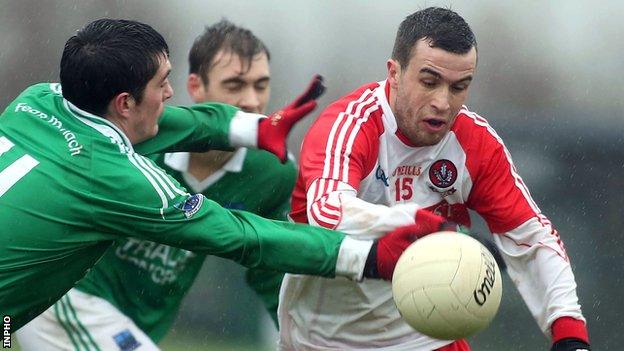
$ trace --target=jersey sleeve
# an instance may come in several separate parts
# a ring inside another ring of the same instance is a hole
[[[201,152],[213,149],[230,150],[235,147],[243,146],[256,147],[257,141],[257,124],[262,115],[243,112],[232,106],[219,103],[204,103],[186,107],[180,106],[166,106],[159,122],[159,130],[156,136],[134,146],[136,151],[145,155],[157,153],[176,152],[184,151],[189,152]]]
[[[95,226],[110,234],[141,238],[193,251],[217,256],[232,260],[244,266],[300,274],[308,274],[332,277],[337,274],[357,279],[361,277],[362,271],[343,269],[340,262],[351,262],[350,252],[343,239],[345,234],[306,225],[268,220],[248,212],[227,210],[200,194],[190,195],[172,178],[148,159],[139,155],[133,155],[134,161],[145,174],[144,180],[131,166],[127,169],[108,169],[107,179],[113,179],[112,183],[95,189],[89,202],[91,206],[88,210]],[[98,178],[97,183],[101,184],[106,180]],[[102,170],[93,174],[107,174]]]
[[[458,119],[458,123],[473,123],[479,127],[462,129],[475,131],[470,134],[458,134],[458,138],[465,147],[466,154],[477,157],[467,158],[467,165],[473,184],[467,203],[468,207],[474,210],[484,218],[508,266],[508,273],[513,280],[532,314],[545,334],[550,335],[555,339],[563,335],[588,339],[576,291],[576,283],[565,248],[559,234],[547,217],[541,213],[514,165],[510,154],[501,139],[488,123],[478,115],[471,114],[469,118]],[[568,323],[559,323],[563,328],[553,328],[554,323],[562,317],[570,317],[576,322]]]
[[[383,132],[382,111],[372,91],[367,90],[356,93],[345,102],[336,103],[324,111],[305,137],[300,157],[300,177],[298,181],[297,190],[293,195],[293,212],[290,216],[297,221],[304,221],[317,226],[344,231],[352,235],[369,235],[376,237],[399,226],[414,223],[414,216],[418,207],[415,203],[389,207],[370,203],[357,198],[361,180],[371,173],[376,164],[379,150],[379,137]],[[305,217],[299,215],[305,210]]]

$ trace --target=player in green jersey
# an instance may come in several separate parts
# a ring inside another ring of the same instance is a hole
[[[118,239],[90,272],[69,292],[54,305],[18,331],[17,337],[24,350],[50,349],[57,344],[60,349],[72,347],[71,339],[79,339],[81,335],[101,346],[119,339],[118,344],[134,341],[146,347],[160,341],[171,327],[182,300],[194,281],[207,255],[135,238]],[[199,193],[227,208],[249,211],[266,218],[286,221],[290,206],[290,196],[296,180],[296,168],[290,160],[283,164],[270,153],[248,148],[240,148],[235,151],[212,150],[204,153],[171,153],[153,157],[157,164],[189,191]],[[204,31],[195,41],[189,53],[190,72],[187,85],[189,93],[195,103],[211,101],[230,104],[248,113],[264,113],[270,94],[269,52],[261,41],[248,30],[223,20]],[[279,288],[284,273],[251,268],[247,272],[247,282],[258,293],[276,324]],[[62,313],[63,308],[75,311],[76,316],[69,319]],[[319,78],[315,78],[309,87],[315,87]],[[85,328],[70,328],[79,322]],[[92,308],[94,304],[102,305],[97,309]]]
[[[368,276],[389,279],[387,267],[393,267],[401,252],[419,236],[439,229],[442,221],[434,216],[409,230],[393,231],[376,242],[352,240],[337,232],[301,225],[268,220],[244,211],[229,211],[199,194],[191,195],[175,180],[143,155],[179,151],[205,151],[209,149],[251,145],[270,150],[285,159],[284,139],[293,122],[314,108],[314,101],[290,105],[267,119],[257,120],[229,105],[203,104],[190,107],[165,107],[164,102],[174,94],[167,78],[170,71],[167,46],[161,35],[145,24],[132,21],[103,19],[92,22],[67,41],[61,60],[61,85],[44,83],[29,87],[11,103],[0,116],[0,298],[0,312],[12,333],[50,306],[71,288],[119,237],[135,237],[230,259],[246,266],[331,277],[338,275],[354,279]],[[88,346],[90,340],[82,338],[78,342]],[[72,319],[72,311],[65,310],[65,317]]]

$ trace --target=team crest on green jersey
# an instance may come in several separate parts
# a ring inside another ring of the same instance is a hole
[[[186,219],[190,218],[197,212],[198,212],[202,205],[204,198],[203,194],[196,194],[189,197],[184,201],[174,204],[174,207],[184,212]]]

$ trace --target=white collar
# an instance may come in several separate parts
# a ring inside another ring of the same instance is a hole
[[[117,144],[120,149],[120,152],[125,153],[134,153],[133,146],[129,139],[121,129],[107,119],[90,113],[79,108],[64,98],[63,99],[63,103],[67,111],[68,111],[77,119],[93,128],[110,139],[112,143]]]

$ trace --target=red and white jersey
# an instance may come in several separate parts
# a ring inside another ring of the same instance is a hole
[[[552,322],[563,315],[584,321],[575,291],[576,287],[568,259],[559,236],[534,202],[513,164],[509,153],[500,138],[485,119],[464,108],[460,111],[449,133],[435,146],[415,147],[398,131],[396,121],[388,103],[388,88],[385,81],[366,85],[330,105],[311,127],[303,142],[299,165],[300,174],[293,194],[291,220],[340,230],[358,238],[377,238],[396,227],[414,223],[416,209],[426,208],[464,225],[470,225],[468,209],[474,210],[485,219],[508,265],[508,271],[543,331],[548,335]],[[280,347],[285,350],[341,350],[346,349],[433,350],[451,342],[423,336],[403,322],[392,300],[391,284],[385,281],[367,280],[360,283],[341,278],[331,279],[287,274],[282,286],[278,316],[280,324]]]

